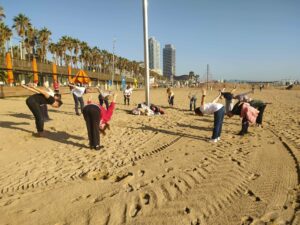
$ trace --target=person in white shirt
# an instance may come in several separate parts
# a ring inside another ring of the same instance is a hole
[[[216,142],[220,140],[221,133],[222,129],[222,127],[225,111],[224,106],[221,104],[216,102],[220,99],[221,93],[216,97],[212,103],[205,103],[205,100],[206,92],[204,89],[202,92],[201,106],[195,109],[195,113],[198,115],[202,116],[205,114],[214,114],[214,123],[213,132],[212,136],[210,140],[212,142]]]
[[[124,97],[124,104],[125,106],[127,101],[128,105],[130,104],[130,99],[132,92],[132,88],[128,85],[124,91],[123,93]]]
[[[73,96],[75,104],[75,109],[76,115],[80,116],[80,114],[78,110],[78,103],[80,103],[81,112],[81,114],[84,106],[84,103],[83,96],[86,90],[86,88],[84,87],[80,87],[72,84],[68,84],[72,89],[71,88],[71,92]]]
[[[48,113],[48,109],[47,104],[42,104],[44,105],[40,105],[40,110],[41,108],[42,115],[44,119],[44,122],[47,122],[51,120]],[[56,93],[50,88],[48,83],[46,81],[44,84],[44,88],[45,87],[47,91],[46,91],[49,95],[50,96],[54,97],[56,99],[61,99],[58,94],[54,94]]]

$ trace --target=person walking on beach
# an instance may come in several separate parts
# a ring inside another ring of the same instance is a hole
[[[42,113],[41,106],[45,104],[50,105],[55,108],[58,108],[63,104],[61,100],[57,98],[50,95],[45,91],[36,87],[32,87],[24,85],[20,85],[24,88],[36,94],[32,95],[26,99],[26,103],[28,107],[33,114],[35,118],[35,122],[37,131],[37,133],[32,134],[37,137],[41,137],[44,136],[44,118]]]
[[[174,95],[175,97],[173,90],[169,87],[168,89],[167,87],[168,100],[169,106],[172,107],[174,106]]]
[[[84,103],[83,96],[86,90],[86,89],[87,88],[78,86],[71,84],[67,84],[69,85],[71,89],[71,93],[72,93],[75,104],[75,111],[76,115],[80,116],[80,114],[78,110],[78,105],[80,102],[81,114],[84,106]]]
[[[195,111],[196,107],[197,95],[196,93],[192,93],[190,92],[188,96],[188,97],[190,100],[190,111],[192,111],[193,107]]]
[[[224,118],[225,110],[223,105],[219,103],[217,103],[221,95],[221,93],[211,102],[213,103],[205,103],[206,90],[202,90],[201,106],[195,109],[195,113],[198,115],[202,116],[205,114],[214,114],[214,120],[213,133],[211,139],[208,141],[212,142],[216,142],[220,140],[221,133],[222,129],[222,126]]]
[[[123,93],[124,97],[124,105],[126,105],[126,101],[129,106],[130,102],[130,98],[132,93],[132,88],[128,85],[124,91]]]
[[[116,99],[117,95],[113,93],[113,99],[108,109],[106,109],[102,106],[98,104],[94,103],[92,103],[90,99],[87,104],[83,109],[83,115],[85,120],[88,133],[88,136],[90,149],[100,150],[101,149],[100,142],[100,132],[104,135],[106,134],[105,130],[110,128],[109,123],[108,123],[110,120],[112,116],[115,106]]]

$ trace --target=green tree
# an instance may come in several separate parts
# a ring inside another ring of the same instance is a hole
[[[12,36],[12,32],[10,28],[9,30],[9,27],[4,24],[5,23],[0,22],[0,51],[4,56],[5,54],[5,45],[7,41],[9,41]]]
[[[6,17],[4,11],[3,7],[1,5],[0,7],[0,21],[1,23],[2,19]]]
[[[26,31],[26,37],[24,41],[24,46],[26,50],[27,54],[29,60],[31,60],[31,55],[34,54],[34,49],[36,52],[37,48],[38,34],[39,31],[36,29],[30,26]]]
[[[26,33],[26,32],[31,26],[30,19],[23,14],[20,13],[20,14],[14,17],[13,20],[13,24],[12,28],[14,28],[18,34],[22,39],[22,44],[21,42],[22,48],[23,50],[24,48],[24,40]]]
[[[51,31],[44,27],[38,32],[38,38],[39,44],[41,51],[41,61],[46,61],[47,50],[47,46],[48,46],[51,34],[52,34]]]

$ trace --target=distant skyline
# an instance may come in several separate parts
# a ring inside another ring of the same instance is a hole
[[[173,44],[176,49],[176,75],[188,74],[190,70],[201,76],[205,74],[208,63],[214,79],[269,80],[290,79],[300,79],[300,0],[254,0],[250,1],[230,0],[162,0],[148,0],[149,37],[154,36],[163,47],[167,44]],[[52,41],[57,42],[61,36],[66,35],[85,41],[91,46],[97,46],[101,49],[105,49],[112,52],[114,37],[116,41],[115,53],[131,60],[143,61],[143,29],[142,0],[91,0],[87,1],[75,0],[51,1],[29,0],[25,1],[15,0],[1,0],[0,4],[4,9],[6,16],[4,23],[11,27],[13,22],[13,17],[22,13],[31,19],[31,23],[37,28],[47,27],[52,33]],[[18,41],[14,32],[14,44]]]

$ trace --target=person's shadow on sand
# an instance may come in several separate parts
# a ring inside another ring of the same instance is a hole
[[[29,114],[21,113],[11,113],[7,114],[4,114],[10,116],[17,118],[32,119],[34,119],[34,116]]]
[[[59,142],[63,144],[67,144],[75,146],[80,148],[87,147],[87,146],[67,139],[71,139],[70,138],[78,140],[84,140],[84,138],[79,136],[73,135],[63,131],[54,131],[56,132],[49,131],[45,131],[45,136],[41,138],[46,138],[53,141]],[[10,129],[18,130],[29,133],[32,133],[32,131],[25,129],[21,127],[18,127],[18,125],[30,125],[30,123],[26,122],[21,122],[19,123],[7,121],[0,121],[0,127],[2,127]]]
[[[203,137],[190,134],[183,133],[179,132],[173,132],[175,131],[166,130],[152,127],[150,126],[144,125],[141,127],[128,127],[132,129],[148,130],[150,131],[163,133],[171,135],[184,137],[198,140],[206,140],[208,139]]]

